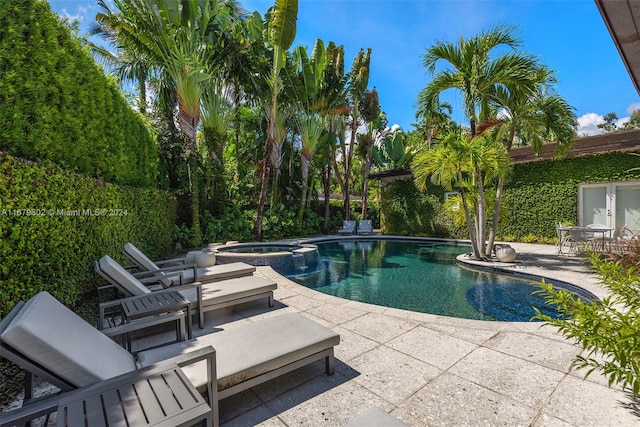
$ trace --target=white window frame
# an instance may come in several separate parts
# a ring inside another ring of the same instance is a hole
[[[610,228],[614,228],[617,226],[624,226],[627,224],[616,224],[616,193],[618,187],[636,186],[640,192],[640,181],[618,181],[614,182],[605,182],[582,184],[579,186],[578,199],[578,225],[586,225],[583,212],[584,198],[584,189],[603,187],[606,189],[606,197],[607,223],[603,224]]]

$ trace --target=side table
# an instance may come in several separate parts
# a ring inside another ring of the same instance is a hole
[[[104,381],[92,386],[63,394],[58,403],[57,416],[57,425],[66,427],[83,426],[91,427],[132,426],[162,426],[166,427],[191,426],[200,421],[211,427],[214,423],[214,415],[210,406],[198,392],[178,366],[173,364],[141,370],[109,380]]]
[[[137,319],[150,316],[179,311],[183,311],[185,315],[187,334],[189,339],[193,338],[191,316],[191,303],[177,291],[169,292],[158,291],[138,296],[126,298],[121,300],[121,305],[126,322]],[[184,339],[183,335],[180,340]]]

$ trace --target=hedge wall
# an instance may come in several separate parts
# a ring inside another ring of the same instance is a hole
[[[427,182],[427,192],[421,193],[410,178],[405,180],[396,180],[381,188],[380,215],[381,230],[383,234],[440,237],[465,238],[465,228],[456,228],[443,210],[444,189]]]
[[[112,78],[107,78],[88,52],[44,0],[0,1],[0,136],[0,149],[22,158],[51,160],[67,169],[116,183],[140,186],[157,186],[158,158],[157,149],[141,115],[131,109]]]
[[[554,223],[559,221],[578,224],[578,189],[580,184],[589,183],[626,181],[640,178],[640,170],[632,170],[640,164],[639,157],[626,153],[611,153],[554,160],[548,160],[516,165],[510,179],[505,186],[502,211],[508,214],[502,216],[499,231],[499,238],[510,240],[526,240],[533,236],[535,240],[554,239],[556,235]],[[410,179],[391,182],[382,192],[381,211],[382,232],[388,234],[459,238],[468,238],[466,230],[454,227],[442,208],[444,190],[429,183],[426,193],[420,193]]]
[[[93,269],[93,261],[106,254],[125,263],[121,254],[122,246],[129,241],[133,242],[152,258],[171,252],[173,244],[173,231],[176,214],[176,203],[174,197],[163,191],[118,186],[64,171],[56,166],[37,164],[0,153],[0,317],[4,316],[18,300],[26,300],[41,290],[46,290],[67,305],[74,306],[80,296],[101,282]]]

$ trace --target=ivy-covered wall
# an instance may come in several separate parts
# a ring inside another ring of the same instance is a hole
[[[640,170],[632,170],[640,166],[640,158],[628,153],[610,153],[554,160],[547,160],[515,165],[511,176],[504,187],[503,210],[499,230],[499,238],[507,240],[528,240],[533,236],[534,240],[553,239],[556,235],[555,222],[578,223],[578,189],[581,184],[589,183],[626,181],[640,179]],[[467,238],[466,230],[452,225],[443,208],[444,190],[429,183],[426,193],[419,192],[411,179],[393,181],[383,189],[381,202],[381,226],[384,234],[461,238]]]
[[[176,215],[176,202],[173,196],[164,191],[119,186],[65,171],[56,166],[39,164],[17,159],[0,151],[0,319],[20,300],[26,300],[41,290],[46,290],[67,305],[74,306],[81,295],[96,287],[101,281],[93,269],[93,261],[107,254],[124,263],[121,251],[126,242],[132,242],[154,259],[173,250],[173,233]]]
[[[501,218],[500,231],[501,236],[518,240],[530,235],[549,238],[554,238],[556,234],[554,223],[561,222],[578,223],[578,191],[580,184],[625,181],[640,179],[640,170],[632,170],[640,165],[640,157],[627,153],[613,152],[602,154],[556,160],[548,160],[516,165],[511,179],[505,187],[504,202],[510,215]]]
[[[141,115],[132,110],[120,92],[114,79],[106,77],[91,56],[44,0],[0,1],[0,149],[22,158],[51,160],[67,169],[115,183],[140,186],[157,186],[158,158],[157,149]]]

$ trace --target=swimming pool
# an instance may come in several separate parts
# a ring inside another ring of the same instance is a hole
[[[467,269],[457,265],[456,256],[470,251],[470,246],[444,243],[440,241],[368,239],[364,240],[342,239],[338,241],[316,242],[320,259],[316,268],[285,273],[291,280],[320,292],[351,300],[420,312],[478,320],[517,321],[530,321],[535,314],[533,306],[552,316],[557,316],[556,311],[544,302],[541,296],[531,294],[539,289],[538,282],[504,274]],[[565,288],[589,300],[596,297],[586,291],[571,285],[554,282],[556,286]]]

